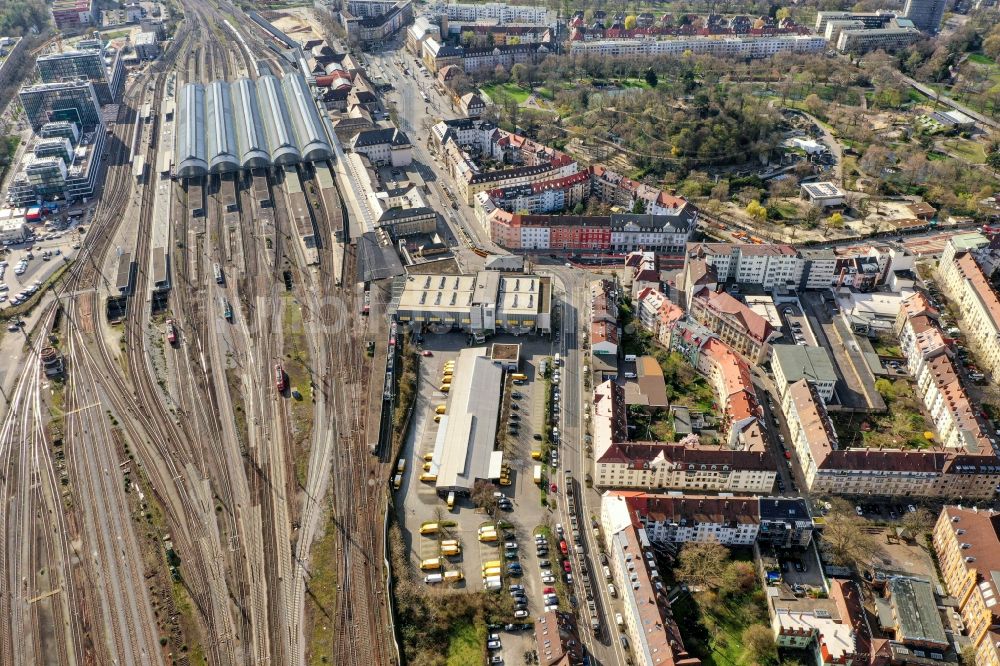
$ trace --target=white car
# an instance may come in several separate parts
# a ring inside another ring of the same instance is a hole
[[[555,578],[550,574],[546,575],[541,575],[541,580],[542,582],[547,584],[551,584],[555,582]]]
[[[514,612],[513,616],[518,619],[527,618],[529,614],[528,611],[524,610],[518,610]]]

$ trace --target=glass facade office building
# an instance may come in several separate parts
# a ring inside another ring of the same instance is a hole
[[[93,83],[98,100],[102,105],[114,103],[119,93],[124,80],[124,67],[119,53],[113,51],[108,53],[98,41],[95,47],[40,56],[36,62],[42,83],[52,83],[84,79]]]
[[[75,124],[84,131],[102,124],[101,108],[92,83],[88,81],[69,81],[58,83],[48,83],[22,88],[19,94],[19,98],[34,132],[38,132],[44,124],[55,121],[67,121]]]

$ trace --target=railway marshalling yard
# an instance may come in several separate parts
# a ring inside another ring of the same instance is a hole
[[[387,339],[383,317],[360,317],[357,252],[331,166],[327,161],[175,180],[164,174],[177,131],[173,114],[183,84],[281,75],[285,67],[247,17],[233,5],[188,2],[178,30],[162,58],[128,79],[117,117],[108,126],[105,180],[79,254],[25,315],[24,346],[0,434],[3,539],[0,544],[0,664],[307,663],[394,663],[384,589],[382,530],[388,487],[387,464],[369,448],[379,432],[382,383],[368,381],[384,350],[366,356],[366,342]],[[42,369],[42,348],[52,346],[65,362],[65,376],[49,378]]]

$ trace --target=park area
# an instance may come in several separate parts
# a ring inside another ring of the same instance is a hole
[[[681,629],[686,650],[701,659],[703,666],[730,666],[737,664],[777,665],[779,661],[772,631],[768,625],[768,615],[764,593],[759,583],[750,551],[729,549],[717,543],[688,543],[683,546],[676,565],[670,572],[677,582],[686,586],[671,605],[675,620]]]

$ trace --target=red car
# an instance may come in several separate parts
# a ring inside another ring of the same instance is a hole
[[[543,594],[554,594],[556,593],[554,588],[550,586],[551,587],[545,587],[543,590]]]
[[[422,356],[426,357],[430,357],[433,356],[432,352],[429,350],[426,350],[422,351]]]
[[[568,552],[568,546],[565,540],[560,540],[559,547],[563,555],[566,555]]]
[[[553,484],[550,485],[550,492],[555,493],[557,492],[557,485],[553,483]]]
[[[166,339],[170,345],[174,345],[177,341],[177,334],[175,324],[173,319],[166,319]]]
[[[784,455],[787,460],[791,460],[791,456],[790,452],[786,451],[785,450]]]
[[[571,565],[569,560],[567,559],[568,560],[563,560],[563,568],[566,573],[572,572],[571,571]]]

